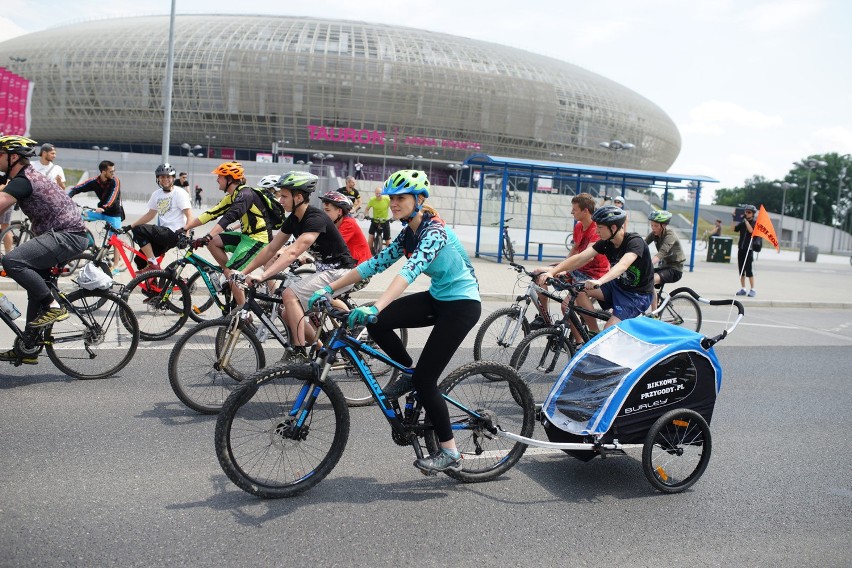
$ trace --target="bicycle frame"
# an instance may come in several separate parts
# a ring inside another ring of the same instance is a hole
[[[210,275],[212,273],[219,275],[223,273],[223,269],[215,264],[195,254],[192,249],[188,249],[184,256],[173,263],[172,264],[176,279],[180,278],[183,269],[188,265],[194,266],[198,271],[211,297],[221,313],[225,313],[227,306],[222,303],[218,295],[218,291],[213,284]]]
[[[114,247],[122,259],[133,279],[137,274],[134,265],[128,256],[125,251],[129,251],[147,262],[147,257],[139,250],[132,247],[119,238],[118,234],[108,222],[103,221],[105,231],[102,243],[95,254],[95,261],[99,263],[103,261],[103,259],[110,247]],[[90,220],[84,211],[83,220]],[[157,260],[161,262],[165,255],[161,255]]]

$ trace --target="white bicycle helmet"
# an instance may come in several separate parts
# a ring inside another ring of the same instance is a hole
[[[280,178],[280,175],[267,175],[260,179],[257,187],[261,188],[270,189],[274,189]]]

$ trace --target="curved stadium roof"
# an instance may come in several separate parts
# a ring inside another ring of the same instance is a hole
[[[214,134],[218,144],[239,148],[268,149],[274,140],[288,139],[294,148],[344,152],[359,140],[316,140],[319,127],[331,139],[347,130],[377,132],[362,152],[381,155],[385,148],[377,140],[392,138],[415,155],[442,145],[440,159],[460,160],[474,152],[581,163],[615,165],[613,152],[599,146],[599,142],[615,138],[634,143],[637,149],[618,153],[618,166],[664,171],[674,162],[680,149],[680,136],[672,120],[655,104],[615,82],[568,63],[505,46],[433,32],[359,22],[271,16],[189,15],[176,17],[172,140],[203,141]],[[26,61],[9,64],[11,70],[35,82],[32,104],[32,136],[57,142],[128,144],[159,144],[162,138],[162,113],[169,26],[168,15],[93,21],[48,29],[0,43],[0,60],[25,56]]]

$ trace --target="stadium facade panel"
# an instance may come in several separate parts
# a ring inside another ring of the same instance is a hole
[[[459,161],[475,151],[505,156],[666,171],[678,156],[681,140],[674,122],[654,103],[621,85],[569,63],[506,46],[422,30],[360,22],[257,15],[185,15],[176,17],[171,141],[268,152],[278,140],[281,152],[337,152],[369,157],[422,155],[424,160]],[[81,145],[110,143],[110,147],[161,144],[169,30],[167,15],[98,20],[57,27],[0,43],[0,58],[13,71],[34,82],[31,134],[36,138]],[[598,144],[615,138],[637,146],[628,152],[611,152]]]

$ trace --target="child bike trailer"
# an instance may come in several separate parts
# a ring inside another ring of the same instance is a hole
[[[712,346],[735,328],[743,314],[742,305],[732,300],[708,301],[686,288],[677,291],[686,291],[703,303],[737,305],[740,313],[732,327],[713,339],[690,330],[645,317],[626,320],[600,334],[577,353],[555,383],[543,405],[541,419],[552,446],[586,462],[598,455],[623,454],[624,445],[642,444],[643,471],[652,485],[660,491],[674,493],[688,488],[698,480],[706,468],[711,452],[710,424],[722,380],[722,371]]]

